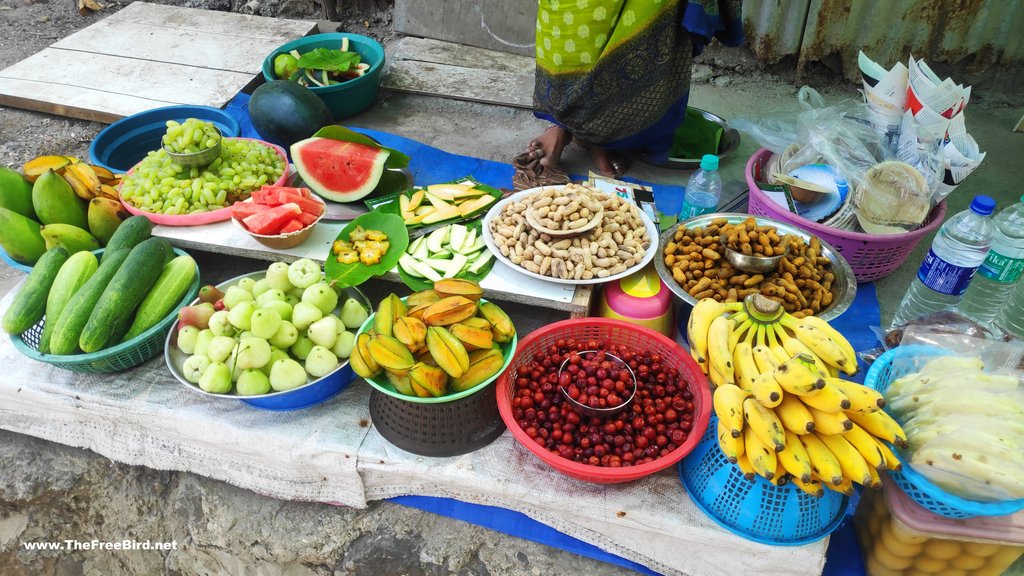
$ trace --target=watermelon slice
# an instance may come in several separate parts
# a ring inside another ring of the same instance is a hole
[[[296,216],[296,220],[302,223],[304,227],[312,224],[317,221],[318,215],[309,214],[309,213],[304,212]]]
[[[290,203],[279,206],[265,209],[264,211],[254,214],[243,219],[243,223],[248,229],[254,233],[264,235],[274,235],[279,234],[283,226],[294,219],[303,212],[297,204]]]
[[[236,202],[232,207],[232,216],[238,220],[242,220],[251,215],[265,211],[267,207],[256,203],[255,202]]]
[[[296,232],[306,227],[298,219],[293,219],[286,223],[280,230],[279,234],[285,234],[289,233]]]
[[[361,199],[373,192],[379,182],[384,170],[389,151],[365,145],[326,138],[313,137],[296,143],[291,146],[291,156],[302,179],[315,193],[326,199],[338,202],[353,202]]]
[[[318,216],[323,212],[324,206],[320,201],[290,193],[277,189],[261,195],[260,203],[272,206],[277,206],[289,203],[297,204],[303,212],[312,214]]]

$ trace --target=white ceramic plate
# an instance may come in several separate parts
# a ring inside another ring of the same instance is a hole
[[[526,190],[516,193],[504,198],[494,205],[485,215],[482,222],[482,229],[486,245],[494,254],[497,261],[519,273],[549,282],[573,285],[590,285],[607,283],[625,277],[642,268],[652,261],[658,250],[657,244],[659,233],[658,228],[650,218],[638,207],[639,214],[646,227],[650,244],[646,251],[643,260],[623,272],[602,278],[595,278],[588,280],[560,279],[531,272],[524,268],[511,262],[507,257],[503,256],[495,244],[490,229],[490,222],[509,204],[515,202],[533,194],[549,189],[562,190],[565,186],[557,186],[539,187]]]

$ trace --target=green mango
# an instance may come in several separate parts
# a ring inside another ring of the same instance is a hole
[[[87,210],[86,203],[76,195],[70,184],[61,176],[51,169],[37,178],[32,189],[32,203],[41,223],[45,225],[57,223],[70,225],[83,229],[88,229]]]
[[[107,244],[114,233],[124,220],[131,216],[118,201],[107,198],[99,197],[92,199],[89,203],[87,216],[89,225],[89,230],[103,246]]]
[[[40,232],[45,242],[47,250],[57,247],[63,247],[70,255],[83,251],[92,251],[100,248],[99,241],[86,230],[78,227],[66,224],[55,223],[42,226]]]
[[[6,208],[0,207],[0,245],[9,256],[16,261],[28,265],[34,265],[47,249],[40,231],[41,226],[38,222]]]
[[[27,181],[22,174],[5,167],[0,167],[0,207],[6,208],[31,219],[36,219],[36,214],[32,202],[32,184]]]

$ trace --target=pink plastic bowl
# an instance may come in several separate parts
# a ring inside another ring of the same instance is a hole
[[[196,226],[229,220],[231,216],[231,206],[203,213],[183,215],[169,215],[147,212],[139,209],[122,199],[122,204],[130,214],[144,216],[156,225],[175,226]],[[229,138],[233,140],[250,140],[264,145],[273,148],[284,162],[285,169],[281,176],[273,185],[282,186],[286,184],[289,176],[288,159],[284,149],[274,144],[253,138]],[[126,172],[131,175],[137,166]]]

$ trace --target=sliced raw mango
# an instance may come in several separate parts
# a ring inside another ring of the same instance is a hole
[[[479,210],[488,206],[492,203],[496,201],[496,197],[489,195],[485,195],[478,198],[464,202],[457,207],[458,215],[465,217]]]
[[[403,254],[399,259],[398,263],[405,272],[413,276],[421,278],[425,276],[419,272],[419,267],[417,266],[417,262],[410,254]]]
[[[440,222],[454,218],[460,217],[460,212],[458,207],[449,205],[446,209],[437,209],[431,214],[425,217],[422,222],[424,224],[431,224]]]
[[[466,226],[459,224],[453,224],[448,227],[450,231],[448,242],[449,246],[455,251],[458,252],[460,248],[464,245],[468,231]]]
[[[475,274],[481,271],[489,262],[493,258],[493,254],[489,251],[483,251],[473,260],[468,269],[469,273]]]
[[[445,250],[444,246],[448,242],[450,234],[450,227],[443,227],[431,233],[427,238],[426,245],[431,253],[436,253]]]
[[[444,278],[453,278],[457,275],[462,272],[464,267],[468,262],[467,256],[460,254],[456,254],[450,261],[449,266],[446,272],[444,272]]]

